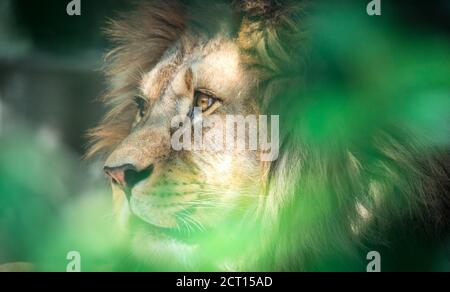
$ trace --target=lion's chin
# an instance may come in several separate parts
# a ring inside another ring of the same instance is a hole
[[[197,230],[191,229],[187,230],[180,228],[174,228],[161,225],[152,224],[133,214],[130,214],[128,221],[129,226],[133,233],[144,233],[151,236],[156,239],[163,240],[176,241],[185,244],[191,245],[195,245],[197,239],[201,237],[203,232],[207,231],[204,229]]]
[[[188,237],[178,233],[174,230],[158,227],[144,222],[140,223],[133,226],[130,240],[131,248],[134,255],[141,263],[150,267],[163,268],[179,270],[188,270],[193,268],[193,261],[192,260],[197,249],[195,242]]]

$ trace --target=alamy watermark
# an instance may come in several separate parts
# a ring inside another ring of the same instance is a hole
[[[366,10],[368,15],[371,16],[380,16],[382,15],[381,6],[381,0],[372,0],[367,6]]]
[[[81,272],[81,255],[79,251],[71,251],[67,253],[66,259],[68,262],[66,268],[66,272]],[[381,256],[379,252],[377,251],[370,251],[367,255],[365,259],[369,261],[366,268],[366,271],[372,273],[374,272],[377,273],[381,272]]]
[[[66,272],[81,272],[81,256],[80,252],[76,251],[71,251],[67,253],[66,259],[68,262],[67,266],[66,267]]]
[[[382,15],[381,6],[381,0],[373,0],[368,3],[366,10],[368,15],[371,16],[380,16]],[[68,4],[66,8],[66,11],[69,16],[80,16],[81,14],[81,0],[73,0],[68,3]]]
[[[80,16],[81,14],[81,0],[73,0],[69,2],[66,8],[66,11],[69,16]]]
[[[171,145],[173,150],[178,151],[209,151],[213,152],[230,151],[260,151],[260,160],[265,162],[277,160],[279,153],[279,115],[274,115],[270,116],[270,124],[268,115],[250,115],[246,116],[238,115],[228,115],[224,117],[216,115],[203,116],[201,108],[194,108],[192,117],[182,116],[177,116],[172,119],[171,126],[175,130],[171,138]]]
[[[366,259],[370,262],[368,263],[367,267],[367,272],[381,272],[381,256],[379,252],[375,251],[370,251],[367,255]]]

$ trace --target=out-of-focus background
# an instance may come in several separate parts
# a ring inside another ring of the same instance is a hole
[[[70,1],[58,0],[35,1],[19,0],[0,0],[0,263],[23,261],[36,261],[46,256],[53,246],[62,247],[59,262],[52,269],[64,270],[65,257],[68,251],[78,248],[69,235],[80,237],[87,232],[72,230],[64,234],[64,218],[70,217],[67,208],[77,204],[86,204],[87,214],[98,200],[105,202],[105,213],[99,216],[108,216],[109,189],[101,170],[101,164],[94,161],[86,162],[82,159],[86,146],[85,132],[101,119],[103,108],[97,100],[107,87],[101,71],[103,55],[108,48],[108,43],[103,36],[102,30],[108,18],[113,17],[117,11],[128,8],[130,0],[82,1],[82,16],[67,16],[66,7]],[[71,226],[80,226],[81,220],[87,220],[86,225],[99,218],[87,218],[81,214],[75,214]],[[65,238],[67,244],[55,242],[55,238]],[[43,242],[52,238],[51,242]]]
[[[44,130],[52,133],[73,151],[79,154],[83,153],[83,133],[89,127],[95,124],[101,114],[101,107],[94,103],[95,98],[100,97],[105,86],[100,70],[102,65],[102,57],[108,45],[101,32],[107,18],[114,16],[114,11],[124,8],[129,1],[121,0],[93,1],[82,1],[82,16],[67,16],[66,5],[71,1],[57,0],[36,1],[16,0],[0,0],[0,90],[3,104],[16,115],[18,119],[28,123],[36,131]]]
[[[98,262],[108,258],[117,247],[111,246],[112,230],[105,228],[112,220],[109,213],[109,189],[101,171],[100,163],[82,161],[86,143],[84,133],[100,120],[104,110],[97,100],[107,86],[101,72],[103,55],[110,45],[101,33],[106,20],[129,6],[129,0],[82,0],[82,16],[68,16],[65,11],[69,0],[45,0],[40,1],[18,0],[0,0],[0,263],[23,261],[36,262],[44,258],[43,270],[65,270],[67,251],[78,250],[95,263],[94,269],[99,269]],[[336,17],[340,22],[332,26],[318,27],[318,31],[333,37],[325,38],[331,47],[322,41],[319,53],[327,56],[318,64],[327,78],[318,78],[319,81],[347,82],[334,70],[346,68],[345,77],[352,77],[350,63],[352,52],[361,60],[368,60],[368,66],[380,64],[394,52],[405,59],[398,59],[398,67],[407,64],[424,75],[394,76],[399,70],[369,67],[365,77],[375,74],[387,80],[391,77],[393,88],[400,81],[410,90],[414,90],[410,85],[419,84],[426,78],[431,84],[436,80],[438,103],[424,103],[413,110],[424,114],[424,122],[433,128],[433,110],[440,110],[444,115],[448,113],[449,95],[442,83],[447,71],[439,67],[450,59],[450,0],[425,1],[413,0],[409,1],[383,1],[383,17],[370,17],[365,14],[367,1],[354,1],[352,6],[355,18],[348,19]],[[398,54],[388,48],[405,48],[405,54]],[[441,147],[448,147],[448,139],[444,136]],[[368,91],[378,90],[375,83]],[[361,27],[353,25],[363,20]],[[448,121],[445,115],[439,121]],[[105,210],[93,212],[88,210]]]

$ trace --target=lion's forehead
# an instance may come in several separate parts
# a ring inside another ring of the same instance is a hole
[[[224,99],[232,99],[241,97],[246,89],[250,87],[250,83],[251,78],[247,77],[241,63],[240,51],[237,45],[231,40],[217,38],[205,43],[201,42],[194,47],[185,44],[177,43],[166,52],[156,66],[149,72],[143,74],[140,88],[143,95],[151,101],[160,100],[169,87],[176,95],[183,96],[189,94],[192,86],[209,89]]]
[[[142,78],[141,85],[141,91],[145,97],[151,100],[158,100],[162,94],[167,88],[182,65],[187,62],[183,58],[183,51],[182,47],[178,44],[177,44],[166,52],[161,59],[150,72],[144,74]]]

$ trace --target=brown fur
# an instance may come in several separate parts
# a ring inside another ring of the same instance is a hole
[[[133,12],[124,15],[110,22],[106,33],[115,44],[116,48],[106,55],[105,59],[107,66],[105,70],[106,75],[111,81],[111,86],[107,94],[103,97],[103,101],[110,105],[112,109],[105,118],[101,126],[90,131],[88,135],[93,143],[88,152],[88,157],[100,152],[108,153],[126,137],[130,130],[135,114],[131,114],[135,109],[133,98],[138,92],[143,72],[148,72],[159,60],[165,51],[178,39],[185,28],[185,19],[183,15],[183,7],[178,1],[155,1],[152,5],[142,4]]]

